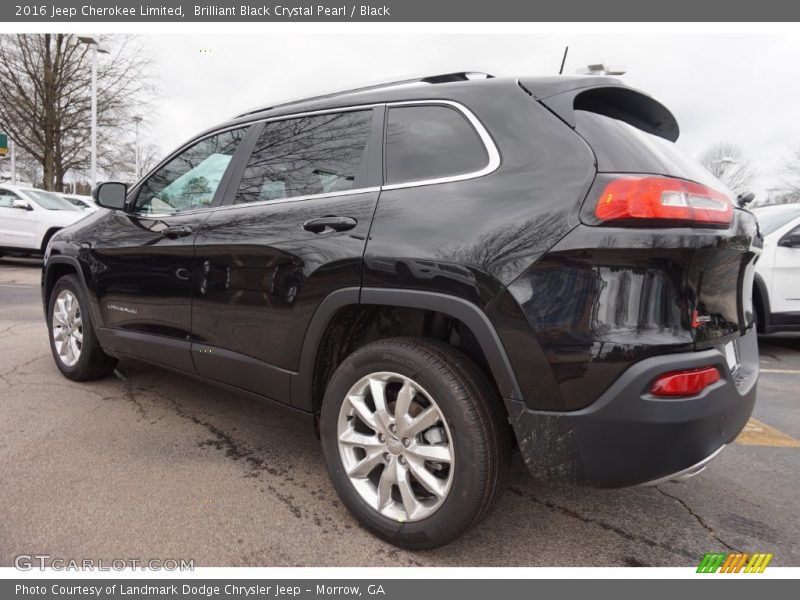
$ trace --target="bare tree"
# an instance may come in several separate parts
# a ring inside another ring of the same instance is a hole
[[[138,173],[134,173],[134,180],[138,180],[145,175],[156,166],[161,159],[164,158],[164,154],[160,146],[149,142],[148,144],[140,145],[139,150],[139,163],[140,167]],[[134,167],[133,171],[135,171],[135,148],[133,148],[134,156]]]
[[[41,164],[21,148],[16,147],[16,178],[19,183],[27,183],[35,185],[40,185],[42,177],[42,173]],[[7,156],[0,165],[0,182],[4,182],[10,180],[12,176],[10,170],[10,160]]]
[[[0,87],[3,91],[3,100],[0,104],[0,128],[8,132],[17,145],[42,166],[44,189],[62,190],[65,176],[71,170],[86,170],[90,160],[91,68],[91,48],[70,34],[0,35]],[[136,38],[125,36],[108,36],[100,40],[111,52],[98,60],[97,77],[98,141],[98,164],[101,169],[107,165],[108,150],[117,146],[127,133],[134,110],[140,112],[151,91],[149,76],[150,62]]]
[[[751,191],[756,176],[756,172],[750,159],[746,157],[740,147],[728,142],[720,142],[709,147],[700,157],[700,161],[706,169],[719,179],[732,191],[737,195]]]
[[[785,179],[786,191],[794,197],[800,195],[800,145],[789,147],[789,154],[784,158],[783,171],[785,175]]]
[[[131,142],[117,146],[114,151],[109,151],[106,156],[107,161],[104,167],[105,173],[109,179],[126,182],[132,184],[148,173],[164,157],[160,146],[152,143],[139,143],[139,173],[136,172],[136,141]]]

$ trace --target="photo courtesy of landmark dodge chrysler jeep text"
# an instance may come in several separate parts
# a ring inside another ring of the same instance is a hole
[[[739,434],[753,410],[759,367],[751,296],[760,239],[753,214],[735,207],[723,185],[675,149],[679,125],[664,105],[612,78],[565,76],[516,79],[460,72],[333,94],[247,112],[188,141],[130,189],[119,183],[103,183],[94,192],[103,208],[53,236],[46,252],[41,290],[57,368],[70,380],[107,376],[122,356],[138,359],[282,405],[313,418],[333,485],[344,503],[367,529],[401,547],[422,549],[448,543],[483,518],[500,490],[512,450],[518,449],[534,476],[598,486],[630,486],[695,474]]]

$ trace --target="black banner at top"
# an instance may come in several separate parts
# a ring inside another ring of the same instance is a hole
[[[562,0],[557,2],[536,0],[362,0],[271,1],[267,0],[91,0],[4,0],[0,5],[0,21],[7,22],[205,22],[213,21],[242,22],[543,22],[565,21],[634,22],[640,21],[699,22],[737,21],[780,22],[800,20],[800,3],[783,0],[762,0],[756,3],[736,3],[729,0],[687,0],[653,1],[631,0]]]

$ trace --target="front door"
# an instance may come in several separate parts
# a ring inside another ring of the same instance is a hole
[[[156,361],[164,365],[189,371],[194,370],[189,350],[191,326],[191,300],[194,281],[194,241],[201,226],[220,199],[225,178],[235,152],[246,133],[246,129],[235,129],[207,137],[176,154],[131,192],[128,211],[112,211],[102,222],[96,246],[92,249],[92,262],[98,306],[103,326],[103,340],[110,350]]]
[[[196,239],[197,281],[193,303],[193,355],[198,371],[211,378],[281,401],[289,403],[291,373],[297,370],[306,329],[320,302],[332,291],[360,286],[364,248],[379,192],[376,178],[380,178],[380,135],[383,109],[377,108],[299,117],[265,123],[241,176],[222,205],[204,223]]]
[[[774,269],[772,282],[771,313],[795,313],[800,314],[800,247],[783,245],[779,245],[775,248],[774,263]],[[800,224],[783,235],[783,237],[800,233]]]
[[[29,200],[23,199],[13,191],[0,188],[0,247],[25,248],[36,248],[36,222],[34,208]],[[29,205],[27,209],[14,206],[14,200],[23,200]]]

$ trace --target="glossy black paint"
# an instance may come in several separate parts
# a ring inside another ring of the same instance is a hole
[[[239,373],[220,364],[215,351],[207,348],[223,348],[287,371],[297,371],[306,329],[319,304],[327,295],[340,288],[360,285],[363,254],[370,222],[378,196],[377,191],[357,194],[292,202],[231,206],[213,213],[200,230],[195,245],[198,278],[194,296],[192,337],[195,342],[194,358],[198,369],[215,379],[236,380]],[[331,214],[346,216],[357,221],[355,228],[344,231],[333,230],[314,233],[303,228],[304,222]],[[271,388],[265,384],[261,391],[266,393]]]
[[[483,307],[576,225],[578,210],[595,175],[593,154],[587,144],[570,130],[545,108],[531,99],[513,80],[490,80],[482,83],[486,93],[471,98],[468,106],[483,123],[492,136],[501,156],[501,164],[495,172],[480,178],[450,183],[385,190],[381,194],[365,256],[364,285],[402,287],[451,293]]]
[[[656,357],[679,357],[689,363],[752,331],[752,309],[743,289],[752,288],[756,230],[753,216],[739,210],[731,227],[712,229],[681,227],[608,227],[591,219],[591,207],[607,174],[598,173],[598,154],[608,168],[629,157],[625,134],[604,137],[603,148],[594,148],[582,116],[573,114],[573,124],[536,99],[610,83],[594,79],[563,82],[547,78],[536,80],[495,79],[408,87],[324,98],[249,114],[202,134],[179,149],[173,156],[214,131],[249,126],[208,207],[172,215],[143,215],[132,212],[141,182],[129,192],[127,211],[100,211],[53,237],[43,271],[43,299],[57,276],[74,267],[84,280],[103,346],[112,354],[136,357],[309,412],[316,406],[313,381],[319,367],[318,358],[338,311],[379,306],[435,311],[465,326],[478,345],[490,377],[506,401],[522,448],[534,429],[540,437],[546,427],[559,435],[560,415],[581,415],[618,388],[636,365]],[[366,158],[349,191],[241,204],[240,182],[266,121],[310,111],[351,109],[372,110],[372,128]],[[495,171],[460,180],[422,185],[385,186],[385,142],[388,109],[402,102],[461,103],[485,126],[500,159]],[[588,479],[616,484],[641,478],[598,470]],[[634,160],[657,173],[676,164],[655,155]],[[594,97],[608,119],[615,96],[639,102],[625,93]],[[629,123],[659,115],[660,105],[645,102]],[[680,459],[686,460],[720,439],[712,435]],[[597,413],[591,436],[602,436],[603,413]],[[664,138],[678,133],[665,121]],[[735,429],[748,406],[731,419]],[[637,152],[649,152],[645,143],[635,145]],[[726,418],[724,410],[708,422]]]
[[[525,396],[530,408],[549,410],[578,410],[592,403],[633,364],[648,357],[716,346],[731,337],[745,332],[752,324],[752,305],[736,290],[752,288],[752,265],[755,255],[749,244],[756,226],[748,212],[736,211],[735,224],[727,230],[641,229],[579,226],[569,233],[529,270],[512,283],[487,309],[508,351],[523,390],[532,390]],[[708,319],[698,327],[692,327],[693,311]]]

